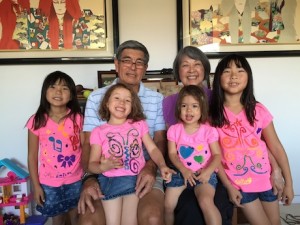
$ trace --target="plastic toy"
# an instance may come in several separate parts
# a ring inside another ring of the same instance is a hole
[[[0,177],[0,208],[2,212],[8,215],[15,215],[19,216],[19,220],[20,224],[25,224],[26,216],[31,214],[31,207],[30,203],[31,197],[29,181],[29,173],[24,170],[9,159],[5,158],[5,159],[0,160],[0,170],[4,167],[9,170],[6,177]],[[4,224],[3,221],[5,217],[1,216],[2,221],[0,223]],[[12,221],[7,221],[11,224],[19,224],[10,222]]]

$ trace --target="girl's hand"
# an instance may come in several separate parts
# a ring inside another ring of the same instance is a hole
[[[103,154],[100,159],[100,163],[101,173],[112,169],[116,169],[121,168],[123,167],[123,163],[122,160],[114,158],[113,156],[108,157],[110,158],[105,158],[105,157]]]
[[[238,207],[242,207],[242,208],[244,207],[240,204],[242,197],[242,195],[239,190],[238,190],[234,187],[232,186],[228,188],[227,189],[230,201],[236,206]]]
[[[292,186],[285,186],[283,190],[281,201],[284,205],[289,205],[291,204],[294,197],[294,193],[293,188]]]
[[[187,182],[190,182],[188,183],[192,186],[196,185],[196,181],[195,181],[197,178],[195,174],[191,170],[184,168],[182,172],[181,170],[181,172],[184,178],[185,186],[187,186]]]
[[[161,175],[164,181],[165,179],[166,183],[169,183],[170,182],[172,178],[172,174],[176,174],[176,172],[168,167],[166,166],[162,166],[160,169]]]
[[[39,185],[36,187],[34,187],[34,198],[37,204],[41,206],[43,206],[43,205],[45,201],[44,191],[43,190],[41,186]]]
[[[196,179],[200,182],[204,184],[208,183],[211,176],[211,175],[206,169],[202,169],[198,171],[195,175],[196,175]]]

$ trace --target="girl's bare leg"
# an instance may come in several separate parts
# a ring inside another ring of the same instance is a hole
[[[202,184],[197,186],[195,189],[195,194],[198,201],[198,203],[203,213],[205,221],[207,225],[216,224],[222,225],[222,221],[220,213],[217,207],[215,206],[214,201],[215,190],[213,186],[212,186],[208,183],[204,184]]]
[[[123,196],[122,209],[122,213],[121,224],[124,225],[137,225],[137,210],[139,199],[135,194],[131,194],[129,195]]]
[[[272,225],[281,225],[280,212],[279,206],[279,202],[277,201],[269,202],[265,202],[263,201],[261,202],[265,212],[270,221]]]
[[[175,220],[174,211],[178,202],[178,199],[179,197],[186,187],[184,186],[180,186],[182,187],[171,187],[166,189],[165,194],[165,225],[173,225]]]
[[[242,205],[244,206],[242,209],[243,212],[247,219],[251,225],[271,225],[271,223],[266,213],[260,200],[258,199],[256,199],[256,200],[249,203],[246,203]]]
[[[119,225],[121,224],[122,208],[123,197],[119,197],[114,199],[108,200],[102,200],[102,204],[104,209],[106,221],[106,225]]]

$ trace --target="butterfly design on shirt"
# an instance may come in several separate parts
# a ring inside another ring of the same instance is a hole
[[[139,169],[139,164],[137,160],[136,160],[140,155],[142,151],[142,149],[138,142],[139,132],[134,128],[129,130],[125,136],[123,136],[118,132],[110,132],[106,134],[107,139],[108,137],[109,148],[108,152],[115,157],[121,159],[123,159],[124,169],[126,170],[130,170],[134,173],[138,173]]]
[[[263,169],[263,166],[266,162],[260,143],[262,129],[255,123],[251,130],[248,129],[242,125],[242,121],[237,119],[235,122],[226,126],[221,130],[227,135],[221,139],[220,138],[220,143],[223,149],[225,149],[224,156],[227,162],[234,166],[236,171],[235,176],[242,176],[246,174],[251,171],[257,174],[264,174],[269,171]],[[229,169],[228,165],[224,165],[225,169]]]

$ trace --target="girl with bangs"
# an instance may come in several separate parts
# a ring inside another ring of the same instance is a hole
[[[83,174],[83,170],[81,166],[81,159],[83,135],[82,130],[83,118],[77,98],[75,83],[71,77],[64,73],[59,71],[55,71],[47,76],[42,85],[40,104],[35,114],[31,116],[26,125],[28,129],[28,166],[34,191],[34,198],[37,204],[36,209],[45,216],[52,217],[52,221],[53,225],[64,225],[67,217],[69,215],[72,225],[77,225],[77,204],[80,196],[81,182],[81,178]]]

